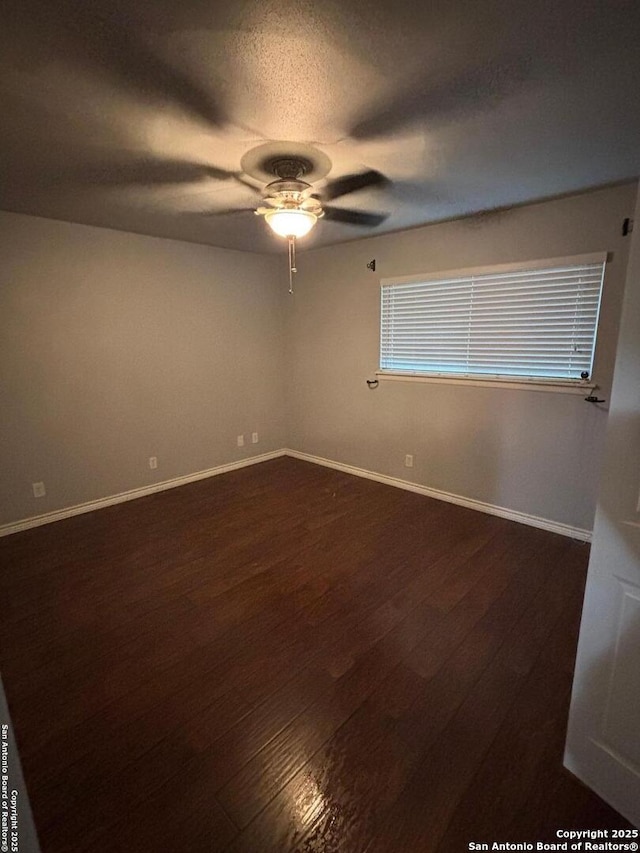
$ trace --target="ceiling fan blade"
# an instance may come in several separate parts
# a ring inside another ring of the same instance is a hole
[[[390,181],[384,175],[377,171],[373,170],[369,170],[364,172],[345,176],[329,182],[321,191],[321,199],[329,201],[354,192],[371,187],[387,185]]]
[[[129,162],[122,162],[108,163],[87,167],[77,170],[73,173],[77,180],[84,183],[108,186],[124,186],[128,185],[143,186],[188,183],[199,181],[207,177],[223,179],[231,175],[224,175],[221,171],[185,161],[156,161],[134,160]]]
[[[452,120],[461,115],[475,114],[494,107],[502,100],[522,87],[532,74],[531,59],[527,56],[509,54],[455,74],[444,75],[438,80],[434,80],[432,71],[423,79],[414,80],[404,92],[396,91],[391,98],[359,118],[350,131],[350,136],[358,140],[380,138],[419,122],[427,122],[432,126],[444,120]]]
[[[216,126],[226,122],[224,112],[212,93],[166,60],[150,46],[142,22],[136,20],[131,11],[124,12],[124,5],[83,0],[20,0],[8,16],[8,39],[15,43],[16,63],[20,62],[20,51],[27,38],[29,52],[34,64],[44,67],[61,59],[82,73],[86,71],[116,81],[125,96],[132,93],[153,106],[168,101],[176,103],[187,111]]]
[[[245,178],[243,177],[242,173],[237,173],[233,172],[235,173],[230,173],[230,176],[239,183],[253,191],[256,195],[262,196],[262,188],[256,186]]]
[[[324,206],[324,216],[327,220],[360,226],[369,227],[375,227],[379,225],[387,219],[389,214],[385,213],[375,213],[356,210]]]
[[[208,211],[202,211],[198,213],[198,215],[208,217],[226,216],[229,215],[245,214],[250,213],[255,215],[255,208],[226,208],[224,209],[219,209]]]
[[[211,179],[218,181],[234,180],[251,189],[255,192],[259,192],[258,188],[244,179],[239,173],[209,165],[179,160],[154,160],[138,158],[118,159],[112,162],[90,163],[60,167],[46,174],[39,176],[38,184],[48,183],[57,187],[66,185],[85,187],[136,187],[149,188],[174,184],[189,184]]]

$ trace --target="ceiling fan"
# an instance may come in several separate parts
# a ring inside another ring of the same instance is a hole
[[[252,148],[241,157],[240,170],[235,171],[189,161],[122,159],[106,163],[69,165],[57,169],[53,179],[46,173],[37,175],[39,186],[46,185],[48,177],[53,187],[142,187],[149,188],[212,180],[219,182],[233,181],[261,197],[257,207],[234,207],[200,211],[199,215],[220,217],[237,214],[254,214],[263,218],[273,233],[287,240],[289,247],[290,292],[292,292],[292,275],[296,272],[295,259],[296,240],[308,234],[320,219],[369,228],[377,227],[389,217],[388,213],[333,206],[332,201],[360,191],[387,188],[393,182],[379,171],[371,169],[345,175],[329,181],[325,180],[332,168],[332,162],[324,152],[308,143],[269,141]]]
[[[255,208],[234,208],[213,211],[210,215],[250,212],[263,217],[267,224],[276,235],[287,239],[289,248],[289,292],[293,292],[292,277],[297,270],[295,263],[295,241],[309,233],[320,218],[365,227],[377,227],[388,217],[387,213],[365,211],[332,206],[326,203],[358,191],[387,185],[390,180],[377,170],[369,170],[341,177],[327,183],[320,189],[315,189],[312,182],[325,177],[331,169],[331,162],[327,156],[311,146],[291,143],[266,143],[248,152],[242,159],[243,172],[257,180],[268,181],[261,193],[263,204]]]
[[[340,119],[324,128],[313,110],[279,122],[279,75],[261,74],[259,88],[267,96],[256,114],[267,127],[253,127],[252,94],[244,107],[234,102],[236,82],[257,71],[238,47],[252,30],[237,29],[237,11],[231,2],[212,10],[211,4],[154,2],[133,4],[116,0],[5,0],[0,9],[3,61],[0,88],[7,96],[11,110],[0,137],[0,180],[3,185],[3,207],[118,228],[122,211],[132,228],[148,233],[158,233],[172,232],[172,221],[161,219],[165,214],[230,215],[258,195],[246,218],[257,212],[275,233],[283,222],[310,229],[320,220],[373,229],[384,221],[386,214],[333,205],[334,200],[365,189],[388,189],[386,206],[396,209],[396,200],[427,204],[433,193],[430,164],[413,178],[403,161],[401,130],[454,123],[460,116],[489,107],[524,84],[534,72],[529,53],[517,50],[482,61],[476,56],[471,68],[434,70],[429,60],[406,80],[402,76],[381,95],[366,91],[348,96],[338,112]],[[207,186],[213,191],[236,184],[238,206],[227,211],[201,210]],[[333,165],[323,152],[308,144],[264,141],[281,133],[290,139],[321,139],[320,148],[337,152],[335,178],[327,179]],[[339,46],[343,37],[332,14],[326,16],[328,45]],[[377,142],[387,139],[392,143],[390,159],[380,159]],[[278,21],[288,13],[284,5],[274,20],[273,44],[279,44]],[[215,63],[199,53],[201,45],[215,45]],[[373,164],[393,175],[393,184],[380,172],[355,163]],[[208,144],[202,132],[212,128],[219,137]],[[216,166],[216,145],[224,149],[224,162]],[[175,228],[179,239],[192,228],[189,224]],[[330,85],[324,96],[329,110],[334,92]],[[313,96],[314,74],[304,78]],[[193,226],[196,242],[205,229]],[[252,152],[254,172],[244,163]],[[91,88],[76,87],[76,75]],[[185,195],[170,193],[185,184]],[[92,190],[106,188],[102,197]],[[243,123],[250,114],[252,126]]]

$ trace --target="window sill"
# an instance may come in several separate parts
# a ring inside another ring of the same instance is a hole
[[[505,378],[501,377],[459,376],[450,375],[406,373],[386,371],[376,371],[376,378],[385,381],[397,381],[427,383],[515,389],[533,391],[583,395],[587,392],[591,392],[598,387],[593,381],[578,382],[558,380]]]

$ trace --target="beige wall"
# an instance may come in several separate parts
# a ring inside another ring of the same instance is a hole
[[[0,472],[0,524],[62,508],[280,448],[286,443],[282,336],[286,292],[278,259],[0,212],[0,254],[3,272],[0,290]],[[260,442],[238,450],[235,436],[258,431]],[[31,483],[45,481],[47,497],[34,500]],[[149,456],[158,456],[158,470],[148,469]]]
[[[583,529],[591,529],[607,410],[570,395],[465,386],[384,382],[373,392],[365,384],[379,364],[379,278],[606,250],[609,254],[595,372],[603,397],[609,397],[628,246],[621,234],[622,219],[633,214],[636,185],[627,185],[469,220],[461,220],[299,253],[296,294],[288,296],[283,257],[249,254],[0,212],[0,248],[4,274],[0,291],[0,467],[0,525],[285,447]],[[236,435],[259,431],[260,444],[236,448]],[[48,496],[34,500],[30,484],[44,480]],[[415,468],[404,468],[405,453],[414,454]],[[148,456],[158,456],[158,471],[148,469]],[[375,275],[365,267],[372,257],[378,262]]]
[[[601,251],[612,253],[606,276],[594,378],[600,384],[602,397],[609,397],[629,241],[620,235],[623,218],[634,215],[635,183],[468,220],[461,220],[299,253],[296,293],[289,307],[289,441],[293,449],[403,479],[433,488],[584,529],[591,529],[607,411],[584,402],[580,396],[507,389],[387,381],[371,392],[365,382],[378,367],[380,278]],[[403,467],[407,452],[415,456],[414,469]],[[376,273],[370,273],[365,264],[375,257]]]

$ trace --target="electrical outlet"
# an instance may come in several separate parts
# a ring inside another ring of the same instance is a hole
[[[405,457],[405,461],[404,463],[406,468],[413,468],[414,458],[412,454],[406,454]]]
[[[35,498],[40,498],[46,496],[46,491],[45,486],[43,482],[32,483],[33,494]]]
[[[157,469],[158,465],[158,462],[157,457],[153,456],[149,458],[148,462],[150,470],[151,469]]]
[[[257,444],[259,440],[258,432],[253,432],[252,435],[251,440],[253,444]]]
[[[243,447],[244,445],[244,435],[238,435],[237,438],[237,446],[239,447]]]

